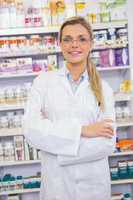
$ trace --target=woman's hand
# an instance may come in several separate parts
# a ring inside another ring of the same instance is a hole
[[[105,120],[98,122],[97,122],[94,124],[90,125],[82,126],[82,136],[85,137],[101,137],[112,138],[114,134],[114,131],[112,126],[113,120],[109,119],[105,119]]]

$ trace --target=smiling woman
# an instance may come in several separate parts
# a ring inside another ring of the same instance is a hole
[[[24,135],[31,144],[41,150],[42,160],[42,167],[41,200],[111,200],[110,187],[110,176],[108,162],[108,156],[114,151],[115,143],[115,132],[112,124],[115,120],[113,94],[112,90],[105,81],[102,81],[97,71],[90,58],[90,53],[93,46],[93,33],[90,25],[83,17],[73,17],[64,22],[61,27],[59,36],[60,40],[60,45],[63,55],[66,60],[66,66],[57,71],[53,71],[40,74],[34,81],[28,102],[24,122]]]
[[[79,24],[75,24],[77,25],[71,25],[64,27],[63,31],[62,32],[62,37],[60,43],[60,47],[61,45],[62,52],[66,60],[70,63],[76,63],[76,68],[78,64],[83,66],[83,68],[86,64],[87,58],[89,53],[91,49],[91,45],[90,37],[87,30]]]

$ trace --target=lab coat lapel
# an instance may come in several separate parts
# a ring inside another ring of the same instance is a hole
[[[90,85],[87,79],[86,79],[82,81],[78,87],[75,93],[76,97],[77,96],[81,94],[83,93],[81,92],[87,88],[89,88]]]
[[[61,79],[62,83],[62,87],[64,87],[65,91],[67,91],[68,94],[72,96],[74,95],[72,91],[71,86],[66,76],[66,69],[67,68],[63,67],[62,68],[58,70],[58,74]]]
[[[78,95],[78,93],[79,95],[81,91],[85,88],[90,86],[90,84],[88,80],[88,76],[86,74],[85,78],[86,79],[82,81],[78,87],[75,93],[73,93],[71,86],[66,76],[66,67],[62,67],[62,68],[58,70],[58,75],[61,77],[62,81],[63,84],[62,84],[64,88],[69,94],[69,95],[74,96]]]

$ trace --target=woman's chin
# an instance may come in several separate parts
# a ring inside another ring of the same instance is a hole
[[[80,59],[75,58],[77,59],[72,58],[74,59],[70,59],[67,61],[73,64],[80,63],[84,62],[83,61],[83,60],[79,58]]]

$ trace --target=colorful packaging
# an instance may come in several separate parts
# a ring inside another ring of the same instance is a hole
[[[76,15],[75,3],[74,0],[65,0],[65,8],[66,18],[68,18]]]
[[[76,11],[76,15],[79,16],[85,17],[87,15],[86,6],[86,1],[84,0],[80,1],[82,0],[78,1],[80,0],[76,0],[75,5]]]
[[[27,57],[25,58],[17,58],[16,61],[17,65],[17,69],[19,73],[29,73],[33,72],[32,67],[32,58],[31,57]]]
[[[126,48],[121,48],[113,50],[115,51],[115,64],[116,66],[120,66],[129,65],[129,64],[128,49]]]
[[[118,167],[111,167],[110,170],[111,176],[111,180],[118,180],[119,178]]]
[[[109,50],[104,50],[100,51],[99,55],[100,53],[100,66],[103,67],[109,67],[110,65],[109,54]]]
[[[66,17],[65,7],[65,3],[64,0],[60,0],[56,2],[56,5],[57,9],[56,7],[57,11],[57,19],[58,17],[57,21],[58,19],[58,25],[62,24],[64,21]]]
[[[0,64],[0,73],[5,74],[9,74],[18,72],[17,71],[17,66],[16,59],[3,59]]]

